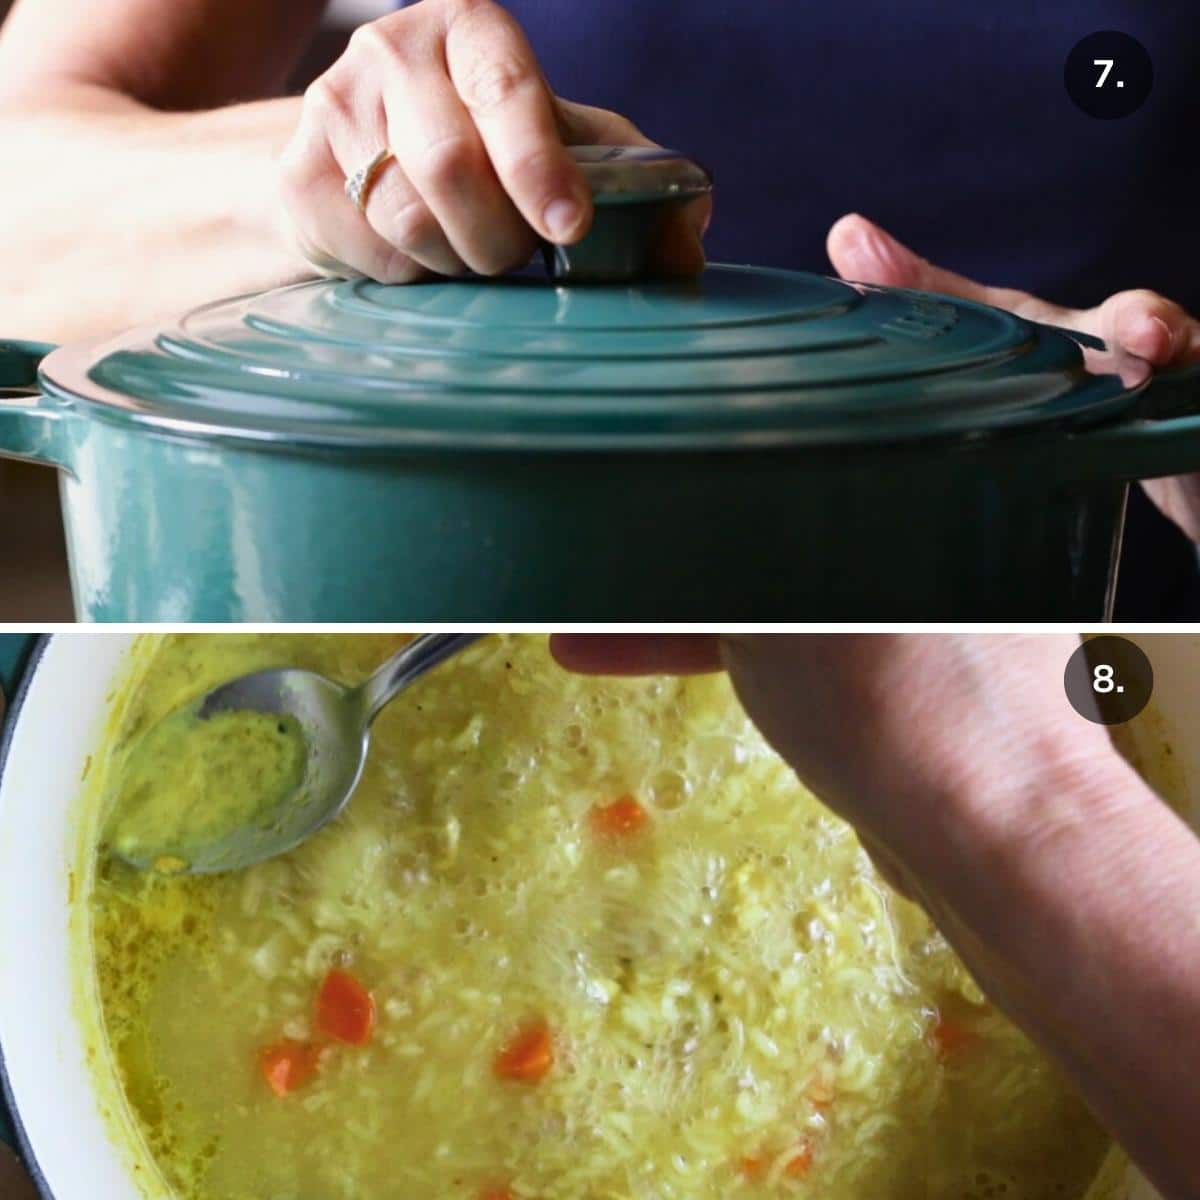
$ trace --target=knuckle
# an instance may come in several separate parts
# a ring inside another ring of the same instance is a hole
[[[313,184],[320,174],[318,160],[303,143],[291,143],[283,152],[278,161],[279,186],[282,200],[287,207],[293,209],[303,208],[311,193]]]
[[[530,82],[532,77],[527,65],[511,55],[492,57],[481,55],[466,65],[461,74],[458,90],[465,104],[472,112],[487,112],[499,108]]]
[[[316,79],[305,90],[303,99],[304,107],[321,119],[327,119],[331,116],[345,113],[348,109],[348,101],[342,89],[333,78],[331,73],[327,72]]]
[[[486,239],[477,239],[463,256],[463,261],[478,275],[501,275],[529,262],[529,256],[533,253],[536,240],[532,230],[514,214],[510,221],[497,220]]]
[[[481,247],[472,254],[467,264],[478,274],[486,276],[496,276],[521,267],[528,261],[533,249],[533,238],[515,237],[502,244],[493,244]]]
[[[1128,303],[1149,308],[1161,308],[1169,303],[1163,296],[1155,291],[1144,289],[1132,289],[1126,293]]]
[[[423,150],[420,174],[435,187],[446,187],[458,184],[479,167],[479,155],[469,139],[458,135],[452,135],[431,141]]]
[[[400,250],[408,249],[416,250],[428,245],[439,233],[440,227],[427,206],[419,199],[413,199],[397,208],[388,221],[388,240]]]
[[[648,140],[639,128],[627,117],[613,112],[612,117],[615,134],[628,144],[636,144]]]
[[[392,60],[400,57],[400,43],[386,20],[368,22],[358,27],[351,35],[348,45],[355,54],[375,60]]]
[[[489,0],[433,0],[434,5],[439,8],[446,18],[457,20],[468,17],[475,18],[479,15],[493,10],[496,6]]]
[[[567,184],[563,177],[561,147],[541,146],[516,154],[507,165],[505,173],[511,181],[512,188],[523,194],[559,194]]]
[[[1127,290],[1114,294],[1104,304],[1110,313],[1119,314],[1140,310],[1150,307],[1158,308],[1165,302],[1162,296],[1150,290],[1141,288]]]

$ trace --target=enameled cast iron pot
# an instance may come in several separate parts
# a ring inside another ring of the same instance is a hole
[[[134,1183],[129,1153],[113,1145],[86,1062],[84,1040],[72,1010],[67,932],[72,890],[67,876],[76,864],[77,835],[70,818],[88,757],[96,752],[113,686],[121,677],[130,646],[130,635],[79,631],[56,635],[40,645],[10,710],[0,749],[0,1071],[18,1145],[46,1200],[143,1200]],[[1153,635],[1139,639],[1155,667],[1154,711],[1127,727],[1141,754],[1151,763],[1161,759],[1169,744],[1171,769],[1192,801],[1200,796],[1200,741],[1185,735],[1200,723],[1200,636]],[[1094,1189],[1085,1200],[1152,1200],[1154,1193],[1115,1156],[1109,1167],[1115,1186]],[[6,1132],[0,1101],[0,1137]]]
[[[579,282],[569,265],[558,274],[389,286],[325,280],[206,306],[170,326],[138,330],[98,346],[0,345],[0,452],[58,467],[78,616],[95,621],[282,621],[1103,619],[1108,615],[1129,481],[1200,470],[1200,383],[1178,376],[1127,388],[1115,375],[1088,373],[1078,338],[966,301],[907,291],[866,288],[803,273],[714,264],[696,283]],[[639,196],[597,194],[602,249],[623,264]],[[665,185],[687,195],[690,176]]]

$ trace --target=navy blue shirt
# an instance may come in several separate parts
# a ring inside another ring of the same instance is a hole
[[[624,112],[654,139],[698,158],[714,172],[716,205],[705,246],[711,259],[829,271],[823,241],[832,222],[849,211],[863,212],[935,262],[992,284],[1020,287],[1066,305],[1092,306],[1119,289],[1148,286],[1200,313],[1200,3],[1193,0],[847,0],[817,3],[800,0],[507,0],[558,95]],[[1135,490],[1122,579],[1122,612],[1144,618],[1200,616],[1193,548]],[[1155,88],[1146,104],[1130,118],[1106,122],[1086,116],[1071,101],[1062,82],[1065,57],[1081,36],[1117,28],[1141,40],[1155,65]]]

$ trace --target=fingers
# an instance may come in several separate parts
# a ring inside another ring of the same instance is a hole
[[[565,245],[584,236],[592,219],[591,189],[563,143],[581,141],[653,145],[637,128],[617,114],[556,99],[550,91],[517,21],[492,0],[425,0],[358,29],[346,53],[306,92],[301,120],[283,161],[284,206],[307,258],[322,271],[369,276],[383,282],[407,282],[431,272],[452,276],[470,270],[490,276],[525,264],[534,250],[535,234]],[[704,200],[673,215],[663,232],[658,268],[672,274],[693,274],[704,266],[700,238],[712,208]],[[371,179],[362,212],[344,195],[344,182],[387,146],[392,153]]]
[[[375,52],[380,75],[387,81],[383,89],[385,124],[380,143],[390,145],[396,158],[391,178],[409,194],[399,197],[400,207],[391,206],[392,239],[411,239],[416,231],[429,238],[435,229],[457,265],[441,273],[452,274],[467,268],[489,276],[524,264],[534,249],[534,236],[499,182],[474,121],[449,79],[441,41],[428,34],[399,42],[387,41]],[[380,205],[368,203],[368,214],[383,207],[384,197],[379,196]]]
[[[827,253],[835,269],[842,278],[864,283],[937,292],[1002,308],[1028,319],[1053,324],[1068,324],[1073,311],[1049,303],[1019,290],[987,286],[933,265],[869,220],[856,213],[840,218],[832,227],[827,238]]]
[[[555,659],[567,669],[585,674],[616,675],[667,674],[682,675],[716,672],[722,669],[719,636],[714,634],[613,635],[607,634],[560,634],[551,634],[550,649]]]
[[[1146,290],[1132,290],[1116,294],[1087,314],[1095,333],[1110,345],[1158,366],[1187,364],[1200,361],[1200,325],[1180,306],[1156,293]]]
[[[341,64],[308,89],[302,123],[308,125],[313,142],[323,138],[333,159],[339,187],[383,147],[390,145],[387,118],[377,83],[362,85],[367,76],[375,81],[385,74],[385,65],[368,57],[379,56],[376,40],[363,36],[369,25],[355,34],[351,54],[356,70],[352,73]],[[351,226],[360,229],[364,246],[369,230],[402,254],[407,261],[429,271],[450,275],[462,273],[465,265],[410,178],[403,163],[393,159],[384,163],[375,174],[368,191],[365,212],[360,213],[343,193],[338,204],[332,193],[320,196],[322,222],[339,223],[349,237]],[[384,282],[408,281],[383,277],[367,272]]]
[[[534,249],[533,227],[564,242],[582,235],[590,219],[590,192],[559,139],[556,109],[524,36],[506,11],[484,0],[428,0],[357,30],[345,55],[306,92],[302,117],[283,164],[284,203],[309,261],[388,282],[405,282],[430,272],[454,276],[468,269],[492,275],[524,264]],[[373,177],[362,213],[343,194],[344,181],[387,145],[394,154]]]
[[[712,205],[711,196],[703,196],[681,205],[673,205],[668,208],[654,248],[652,267],[654,273],[665,276],[689,278],[697,276],[704,270],[706,262],[702,239],[711,217]]]
[[[658,148],[659,144],[648,137],[628,118],[609,110],[554,97],[556,121],[562,142],[567,145],[619,145]]]
[[[304,258],[325,273],[365,276],[386,283],[407,283],[425,274],[424,268],[387,240],[378,235],[344,195],[344,177],[323,133],[313,125],[299,135],[283,159],[282,195]]]
[[[1178,305],[1147,289],[1120,292],[1092,310],[1077,310],[1055,305],[1020,290],[987,286],[931,264],[866,218],[853,213],[836,221],[827,238],[827,249],[831,262],[842,277],[860,282],[938,292],[1003,308],[1028,319],[1092,334],[1104,340],[1109,346],[1157,366],[1181,365],[1200,361],[1200,324]]]
[[[570,244],[583,236],[591,222],[591,194],[583,177],[559,138],[557,109],[532,52],[517,23],[498,5],[468,5],[451,20],[446,36],[445,51],[450,80],[474,122],[501,185],[530,226],[553,243]]]

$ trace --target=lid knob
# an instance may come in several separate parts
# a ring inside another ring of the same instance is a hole
[[[568,147],[591,188],[595,207],[592,227],[582,240],[567,246],[543,242],[542,249],[548,275],[557,282],[616,282],[633,279],[646,274],[666,220],[675,206],[707,194],[713,189],[710,175],[698,164],[672,150],[649,147],[592,145]]]

